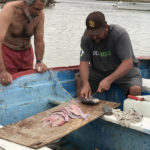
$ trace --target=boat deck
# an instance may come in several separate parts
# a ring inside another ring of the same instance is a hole
[[[79,100],[75,99],[74,99],[70,101],[62,104],[46,111],[39,113],[36,115],[23,120],[18,122],[11,125],[6,126],[0,129],[0,138],[22,145],[33,148],[39,148],[58,139],[63,137],[68,134],[74,131],[92,121],[96,119],[104,114],[102,106],[105,105],[109,106],[111,108],[115,108],[120,105],[117,103],[102,100],[96,105],[91,106],[91,105],[82,104]],[[69,122],[61,126],[56,127],[44,126],[42,120],[46,117],[50,115],[51,113],[56,111],[63,107],[69,106],[70,104],[74,104],[80,107],[83,112],[89,115],[88,119],[82,120],[84,119],[73,119]]]

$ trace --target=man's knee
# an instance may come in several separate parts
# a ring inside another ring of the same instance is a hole
[[[129,88],[129,94],[135,96],[141,95],[141,87],[139,86],[133,86]]]
[[[81,87],[81,81],[79,73],[78,72],[75,76],[76,88],[76,96],[79,97],[80,97]]]

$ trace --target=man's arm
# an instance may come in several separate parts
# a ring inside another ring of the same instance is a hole
[[[79,67],[80,71],[80,78],[81,76],[82,85],[86,85],[88,83],[89,73],[89,67],[88,69],[89,65],[89,62],[83,61],[81,61],[80,64],[80,69]]]
[[[133,67],[133,63],[132,58],[128,58],[130,59],[127,59],[123,61],[122,62],[114,72],[108,76],[103,80],[100,82],[99,86],[97,91],[100,92],[102,92],[106,90],[109,90],[110,87],[113,82],[118,79],[122,77],[128,73],[132,68]]]
[[[4,70],[5,68],[2,55],[1,46],[3,41],[5,37],[5,35],[7,31],[9,25],[12,19],[13,9],[9,6],[5,6],[0,13],[0,65],[1,63],[0,67],[0,71]]]
[[[89,98],[87,97],[91,96],[91,88],[88,80],[89,76],[89,62],[85,61],[81,61],[80,64],[80,76],[82,84],[81,97],[84,98]]]
[[[2,83],[4,85],[10,84],[12,82],[12,78],[11,76],[6,70],[4,63],[2,51],[2,43],[4,39],[9,26],[13,18],[14,10],[13,6],[12,8],[11,5],[7,4],[8,5],[5,5],[0,13],[0,83]]]
[[[113,82],[121,77],[123,77],[125,75],[132,69],[133,65],[133,58],[132,60],[133,55],[133,51],[131,43],[130,38],[127,32],[122,28],[123,32],[120,35],[116,40],[115,50],[119,60],[120,60],[121,63],[120,64],[113,73],[108,76],[103,80],[100,83],[98,88],[98,92],[102,92],[106,90],[109,90],[110,87]]]
[[[44,13],[42,12],[40,19],[35,31],[34,38],[35,49],[36,61],[37,61],[36,64],[36,70],[39,72],[43,72],[47,70],[47,68],[45,64],[43,63],[42,62],[44,54]]]
[[[90,38],[86,36],[82,36],[81,41],[81,45],[80,60],[80,76],[82,85],[81,92],[80,94],[82,98],[89,98],[87,97],[91,96],[91,90],[92,92],[89,82],[89,64],[91,57],[91,46],[92,42]]]
[[[108,79],[111,83],[120,78],[121,77],[122,77],[128,73],[132,68],[133,67],[133,63],[132,58],[131,58],[124,60],[114,72],[107,77]]]

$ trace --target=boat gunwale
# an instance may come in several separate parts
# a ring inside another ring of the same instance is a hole
[[[79,70],[79,66],[77,65],[73,66],[68,66],[58,67],[48,68],[48,71],[52,71],[50,70],[55,71],[59,71],[72,70]],[[15,80],[15,79],[25,75],[29,75],[32,74],[37,73],[36,69],[33,69],[29,70],[16,73],[12,75],[12,79]]]

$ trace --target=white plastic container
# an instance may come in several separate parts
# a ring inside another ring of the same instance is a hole
[[[144,97],[145,99],[145,101],[140,101],[134,100],[129,98],[124,101],[123,109],[124,111],[128,111],[132,108],[140,114],[141,114],[145,117],[146,117],[150,118],[150,79],[144,79],[143,77],[142,82],[143,82],[142,85],[142,93],[147,94],[144,96],[137,96],[140,97]]]
[[[138,113],[144,115],[142,116],[150,118],[150,101],[137,101],[129,98],[125,100],[124,103],[123,109],[124,111],[128,111],[132,108]],[[144,96],[146,98],[144,99],[149,98],[150,98],[150,96]]]

